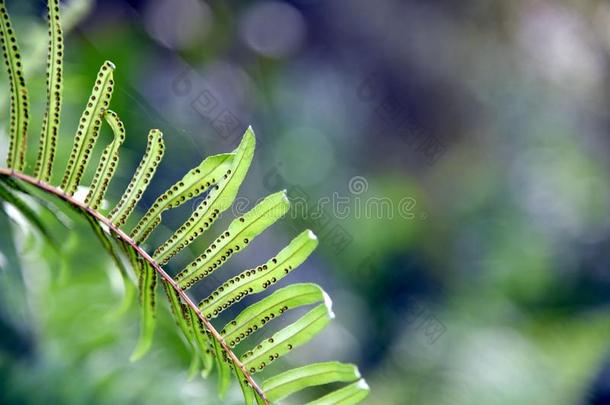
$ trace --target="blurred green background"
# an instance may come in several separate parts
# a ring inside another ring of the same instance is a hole
[[[128,130],[120,165],[107,196],[111,205],[120,197],[144,149],[149,128],[162,129],[168,150],[153,185],[139,205],[142,210],[205,155],[230,151],[250,124],[258,137],[257,153],[235,209],[241,213],[270,192],[285,188],[297,207],[229,266],[236,273],[269,257],[305,226],[315,230],[321,242],[318,251],[286,282],[317,281],[332,295],[336,320],[310,344],[288,357],[285,364],[335,359],[357,363],[371,387],[370,404],[610,404],[610,186],[609,170],[610,2],[593,0],[433,1],[300,0],[282,1],[124,0],[65,2],[66,49],[64,102],[58,162],[67,159],[76,125],[99,66],[107,59],[117,64],[112,109],[120,114]],[[118,314],[121,298],[113,265],[86,226],[74,217],[46,218],[61,242],[61,254],[49,247],[10,210],[1,211],[0,403],[205,403],[241,403],[236,385],[223,402],[216,398],[214,382],[187,378],[188,351],[163,309],[152,353],[136,364],[127,361],[137,335],[137,308]],[[23,48],[33,105],[30,153],[34,153],[45,100],[46,32],[43,1],[7,1]],[[164,240],[185,219],[192,204],[168,214],[166,228],[155,232],[149,247]],[[0,75],[1,154],[6,154],[7,78]],[[208,236],[170,266],[174,272],[210,240]],[[106,127],[95,154],[112,138]],[[55,166],[54,184],[58,183],[64,167]],[[76,229],[67,234],[58,220]]]

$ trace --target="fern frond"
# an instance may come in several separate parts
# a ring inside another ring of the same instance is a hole
[[[150,130],[146,151],[122,197],[107,217],[98,210],[117,167],[119,149],[125,138],[125,130],[117,114],[109,110],[114,85],[113,76],[114,65],[106,61],[101,68],[91,95],[82,116],[61,184],[61,189],[47,183],[51,176],[57,138],[61,100],[63,42],[59,18],[59,0],[48,0],[50,38],[47,106],[34,178],[21,172],[25,165],[25,139],[28,115],[28,99],[15,37],[3,1],[0,0],[0,33],[11,84],[11,143],[8,160],[10,169],[0,168],[0,199],[13,206],[44,233],[45,229],[37,214],[18,195],[26,186],[41,195],[58,197],[85,217],[105,250],[111,255],[127,286],[137,282],[140,302],[140,333],[131,360],[141,358],[151,347],[155,324],[156,284],[162,283],[173,316],[192,352],[190,374],[207,377],[215,366],[220,397],[229,389],[234,374],[242,390],[245,404],[269,404],[269,399],[278,400],[311,386],[341,382],[352,383],[316,400],[316,404],[351,404],[361,400],[369,393],[355,366],[334,362],[319,363],[296,368],[267,379],[262,389],[251,376],[292,350],[308,342],[333,319],[330,298],[318,285],[307,283],[289,285],[249,305],[218,332],[212,321],[223,311],[248,296],[267,290],[302,264],[319,243],[311,231],[302,232],[275,256],[263,264],[228,279],[197,305],[185,291],[218,269],[288,211],[289,203],[284,191],[270,195],[241,217],[235,218],[211,245],[173,278],[161,266],[203,234],[233,202],[251,164],[255,146],[255,135],[251,128],[247,129],[239,146],[233,152],[208,157],[157,198],[133,229],[130,237],[121,229],[137,205],[155,173],[164,153],[162,134],[157,130]],[[163,212],[205,193],[205,198],[183,225],[158,247],[152,257],[140,246],[161,221]],[[85,203],[73,197],[90,159],[104,118],[114,132],[114,139],[103,151]],[[290,309],[315,304],[306,314],[249,349],[240,358],[232,349]],[[130,302],[135,286],[126,291],[123,309]],[[126,267],[115,250],[117,244],[130,264]]]
[[[267,197],[250,211],[243,216],[234,220],[226,231],[219,236],[204,252],[175,276],[175,280],[182,289],[187,289],[222,266],[228,259],[245,247],[259,234],[285,214],[289,208],[289,201],[284,190]]]
[[[156,199],[152,206],[144,215],[134,228],[130,235],[137,243],[141,243],[145,241],[148,236],[161,221],[161,213],[169,209],[177,207],[207,191],[212,186],[223,176],[230,176],[230,169],[233,162],[234,154],[228,153],[208,157],[197,167],[188,172],[184,177]]]
[[[91,94],[86,107],[80,119],[78,128],[63,179],[60,187],[69,195],[73,195],[77,188],[91,156],[91,153],[98,137],[104,113],[108,109],[111,98],[114,85],[113,76],[113,71],[115,67],[111,62],[107,61],[101,67]]]
[[[47,104],[43,119],[42,129],[38,154],[35,170],[35,177],[47,182],[50,180],[57,144],[60,121],[61,104],[63,77],[63,37],[59,12],[59,0],[48,0],[49,47],[47,63]]]
[[[110,220],[117,226],[123,225],[139,201],[155,173],[164,153],[163,135],[161,131],[154,129],[149,132],[148,139],[147,148],[143,157],[131,181],[116,207],[110,212]]]
[[[153,256],[156,261],[162,265],[166,264],[172,257],[186,247],[207,230],[213,224],[220,214],[230,207],[233,202],[249,168],[254,153],[255,137],[252,129],[248,127],[240,144],[234,153],[233,163],[225,176],[209,191],[204,200],[187,220],[173,235],[156,250]]]
[[[104,115],[105,120],[112,129],[114,136],[113,140],[104,150],[101,157],[93,179],[90,188],[89,192],[85,200],[85,204],[94,209],[98,208],[102,201],[108,186],[117,168],[119,160],[119,149],[126,137],[123,123],[115,112],[108,110]]]
[[[17,40],[6,8],[4,0],[0,0],[0,40],[8,73],[10,85],[10,111],[9,150],[7,160],[7,166],[21,172],[25,167],[25,163],[27,139],[27,133],[29,118],[29,104],[28,93],[23,72],[23,68]]]

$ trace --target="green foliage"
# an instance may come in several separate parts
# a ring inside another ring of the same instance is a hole
[[[278,290],[269,296],[251,305],[239,314],[236,318],[225,325],[220,332],[231,347],[238,345],[241,341],[265,326],[269,322],[274,319],[278,318],[287,311],[291,309],[324,301],[326,297],[324,292],[320,287],[315,284],[306,283],[293,284]],[[242,290],[250,292],[250,288]]]
[[[119,149],[125,139],[126,134],[123,124],[115,112],[108,110],[103,117],[110,126],[114,135],[114,139],[104,150],[101,157],[89,190],[85,203],[93,209],[97,209],[101,203],[110,182],[118,165],[119,159]]]
[[[152,265],[148,262],[138,257],[141,264],[139,270],[138,284],[141,313],[141,325],[140,329],[141,333],[138,343],[131,357],[131,361],[136,361],[148,352],[152,344],[155,322],[155,292],[157,281],[157,275]]]
[[[318,243],[317,239],[311,231],[304,231],[285,248],[265,264],[245,271],[226,282],[200,303],[200,308],[207,308],[204,313],[208,319],[215,317],[224,310],[247,295],[261,292],[268,288],[284,277],[304,261],[313,251]],[[283,300],[284,296],[277,296],[278,300]],[[296,290],[292,293],[304,293]]]
[[[221,154],[219,155],[211,156],[203,160],[201,164],[187,173],[182,179],[160,196],[157,199],[136,225],[130,236],[138,243],[142,243],[161,221],[161,213],[169,209],[177,207],[207,191],[212,185],[216,184],[216,179],[220,179],[230,168],[232,164],[234,155],[232,154]]]
[[[289,204],[286,194],[282,191],[269,196],[243,216],[234,220],[226,231],[219,236],[202,254],[189,264],[175,277],[177,283],[184,291],[221,267],[228,259],[248,245],[254,238],[287,212],[289,208]]]
[[[155,173],[164,153],[164,145],[161,131],[154,129],[148,134],[148,142],[146,151],[132,179],[123,195],[114,209],[110,212],[110,219],[116,226],[120,226],[124,224],[143,194]]]
[[[229,208],[234,199],[250,165],[253,156],[255,144],[254,132],[249,127],[235,153],[232,165],[208,193],[203,201],[186,221],[172,236],[155,251],[154,259],[162,265],[167,263],[173,256],[186,247],[202,234],[212,225],[222,212]]]
[[[65,172],[61,185],[66,194],[71,195],[76,191],[77,187],[91,156],[91,153],[99,135],[103,117],[109,105],[114,85],[113,76],[114,65],[107,60],[101,67],[88,102],[79,122],[79,124]]]
[[[7,165],[17,170],[23,170],[25,165],[26,142],[29,116],[29,104],[28,93],[24,76],[22,63],[16,36],[3,0],[0,0],[0,42],[2,46],[3,54],[7,68],[10,85],[10,134],[9,150],[7,160]]]
[[[28,203],[21,198],[16,190],[12,190],[11,187],[14,183],[4,181],[0,181],[0,199],[11,205],[17,210],[50,242],[54,244],[46,228],[36,212],[30,207]]]
[[[292,369],[267,379],[262,385],[270,400],[274,401],[278,401],[286,397],[307,387],[337,382],[352,382],[358,380],[360,377],[357,367],[351,364],[346,364],[338,362],[327,362],[323,363],[318,363]]]
[[[329,323],[333,316],[330,299],[318,285],[305,283],[289,285],[250,305],[219,332],[211,322],[218,314],[244,297],[265,291],[304,262],[317,246],[317,238],[309,229],[294,238],[291,243],[263,265],[245,271],[221,284],[213,293],[196,305],[185,292],[214,272],[288,211],[289,203],[284,190],[268,196],[243,216],[234,219],[207,249],[174,278],[170,277],[161,266],[210,228],[219,215],[231,206],[246,175],[254,154],[255,136],[251,128],[247,129],[239,146],[232,152],[208,157],[157,198],[150,209],[141,218],[129,236],[120,227],[126,223],[151,181],[165,152],[160,130],[150,130],[146,151],[122,197],[107,218],[98,210],[118,164],[119,150],[125,138],[125,130],[117,114],[109,110],[114,85],[113,76],[114,65],[109,61],[103,64],[80,122],[60,188],[49,184],[60,122],[63,46],[57,0],[48,0],[50,40],[47,105],[34,177],[25,174],[25,138],[27,126],[27,95],[14,35],[3,2],[0,1],[2,37],[11,88],[11,145],[9,149],[9,169],[0,168],[0,199],[13,206],[46,236],[46,230],[36,211],[17,194],[26,191],[24,185],[36,189],[45,201],[57,197],[67,202],[87,220],[103,248],[113,259],[126,285],[125,306],[131,302],[131,279],[137,280],[140,305],[140,337],[131,358],[134,362],[145,355],[153,343],[156,305],[156,285],[161,282],[174,318],[192,352],[190,374],[207,377],[215,367],[220,397],[224,395],[235,376],[243,392],[245,404],[259,404],[280,399],[308,387],[330,383],[358,381],[323,397],[317,403],[356,403],[367,395],[368,389],[354,366],[334,362],[314,364],[288,371],[266,380],[262,390],[251,376],[290,351],[308,342]],[[183,225],[150,256],[141,245],[161,221],[162,213],[204,193],[205,198]],[[300,318],[249,349],[240,358],[231,350],[291,308],[318,304]],[[77,189],[104,121],[112,128],[115,137],[103,152],[84,203],[72,196]],[[125,257],[130,266],[122,265]]]
[[[60,22],[59,9],[59,0],[55,0],[48,3],[49,37],[49,49],[47,62],[48,66],[47,75],[47,105],[43,120],[43,124],[38,155],[35,172],[35,176],[41,180],[47,182],[50,180],[57,143],[60,119],[63,78],[63,35]]]
[[[330,302],[324,304],[320,304],[298,320],[257,345],[253,349],[246,352],[241,358],[244,362],[244,366],[252,373],[259,371],[275,360],[297,347],[306,343],[310,340],[327,325],[334,316],[331,310]]]
[[[325,405],[338,404],[345,405],[356,404],[362,401],[368,394],[369,388],[365,381],[362,379],[358,381],[328,394],[318,399],[307,404],[308,405]]]

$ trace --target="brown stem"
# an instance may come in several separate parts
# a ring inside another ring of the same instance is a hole
[[[104,224],[115,234],[121,239],[132,247],[136,252],[154,268],[161,278],[173,288],[187,305],[193,309],[208,330],[212,335],[220,344],[232,361],[236,365],[240,368],[248,382],[263,400],[267,404],[271,404],[264,392],[253,379],[250,373],[239,359],[226,343],[224,339],[214,327],[201,312],[199,308],[190,298],[160,266],[153,260],[151,256],[135,243],[130,237],[117,227],[106,217],[77,200],[72,196],[65,193],[59,189],[40,180],[11,169],[0,167],[0,175],[16,178],[33,185],[66,201],[72,205],[87,212],[99,221]]]

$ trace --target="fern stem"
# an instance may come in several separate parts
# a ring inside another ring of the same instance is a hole
[[[271,404],[265,393],[254,380],[249,372],[241,361],[229,346],[221,335],[204,315],[199,308],[182,289],[177,284],[169,274],[165,272],[149,254],[136,244],[136,242],[120,229],[116,226],[105,216],[57,188],[41,180],[12,169],[0,167],[0,175],[18,179],[37,187],[62,199],[74,206],[86,212],[108,227],[110,231],[132,247],[138,254],[152,266],[161,278],[175,290],[182,299],[195,313],[215,339],[221,346],[233,363],[241,370],[248,382],[266,404]]]

